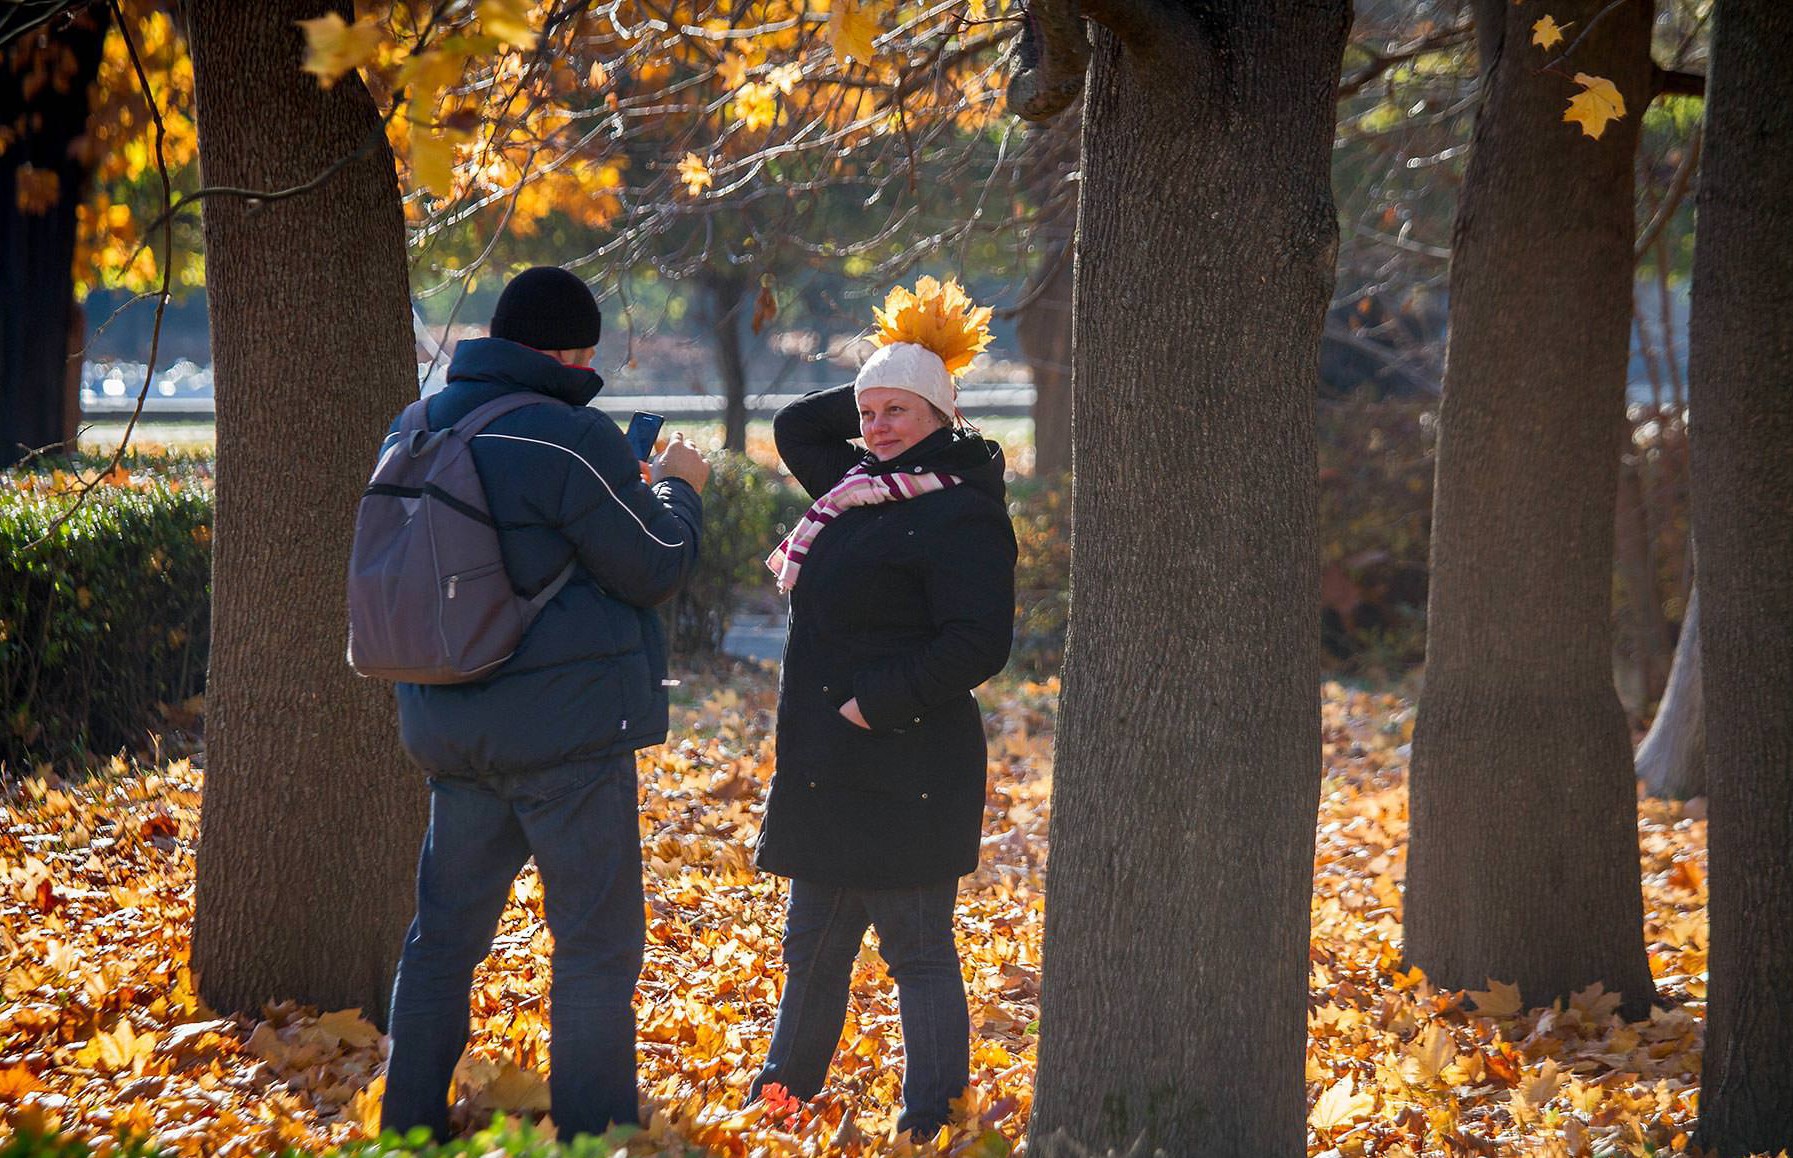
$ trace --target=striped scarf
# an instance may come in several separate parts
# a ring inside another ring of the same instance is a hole
[[[789,592],[795,584],[813,541],[820,531],[849,508],[911,498],[961,484],[964,480],[955,475],[925,471],[897,472],[869,475],[864,462],[852,468],[834,487],[816,501],[766,560],[767,566],[776,575],[779,592]]]

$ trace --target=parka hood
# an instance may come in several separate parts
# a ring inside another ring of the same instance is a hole
[[[604,386],[603,379],[591,368],[565,365],[547,354],[516,342],[496,338],[464,339],[457,346],[447,374],[450,383],[469,381],[501,384],[509,390],[528,389],[575,406],[586,406]]]

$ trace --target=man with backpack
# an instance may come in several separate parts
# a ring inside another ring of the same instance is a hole
[[[634,751],[663,741],[667,729],[666,650],[655,606],[674,595],[696,563],[707,465],[693,445],[677,434],[651,465],[651,487],[616,423],[587,405],[603,384],[589,365],[602,325],[597,303],[577,275],[542,266],[519,274],[502,291],[487,338],[460,342],[442,391],[408,409],[394,425],[360,511],[350,579],[351,659],[360,671],[395,677],[403,746],[429,776],[432,809],[418,868],[417,909],[401,957],[390,1010],[391,1050],[381,1127],[403,1133],[421,1125],[447,1138],[449,1081],[468,1038],[470,978],[488,951],[515,875],[533,854],[543,879],[546,915],[553,936],[550,1089],[553,1116],[564,1139],[638,1121],[633,994],[642,962],[644,924]]]

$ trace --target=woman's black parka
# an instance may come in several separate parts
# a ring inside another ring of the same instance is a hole
[[[931,434],[895,460],[881,463],[849,441],[858,434],[857,408],[851,385],[810,394],[778,412],[774,433],[783,461],[810,495],[820,497],[862,460],[871,472],[936,471],[958,475],[965,484],[910,499],[850,508],[818,533],[793,591],[778,703],[775,773],[757,854],[759,868],[781,875],[834,886],[882,889],[939,883],[975,870],[981,830],[986,756],[981,714],[971,690],[1006,665],[1013,633],[1016,544],[1005,506],[1002,451],[992,441],[948,429]],[[838,713],[841,705],[854,697],[871,729],[861,729]]]

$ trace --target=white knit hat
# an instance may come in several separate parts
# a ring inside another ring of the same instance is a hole
[[[866,389],[880,387],[907,390],[923,398],[950,420],[956,413],[956,383],[941,357],[933,351],[917,343],[897,342],[879,347],[860,368],[854,383],[856,402]]]

